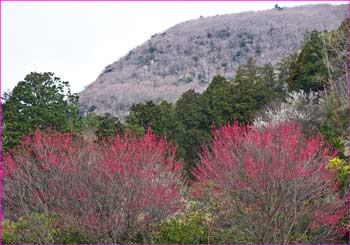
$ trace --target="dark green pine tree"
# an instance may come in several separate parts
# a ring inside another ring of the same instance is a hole
[[[128,115],[126,120],[129,128],[142,127],[145,131],[149,126],[153,132],[160,136],[165,134],[169,139],[174,133],[174,129],[177,123],[174,117],[175,115],[175,106],[163,100],[160,104],[156,104],[152,101],[147,101],[147,102],[134,105],[131,107],[130,114]]]
[[[300,53],[297,58],[296,63],[294,67],[291,72],[290,76],[288,80],[288,85],[289,91],[302,90],[308,93],[311,91],[319,91],[324,89],[325,83],[328,80],[327,69],[323,61],[323,53],[324,51],[322,41],[322,35],[324,34],[317,31],[312,31],[306,39]]]
[[[235,101],[235,96],[232,82],[227,80],[223,77],[219,76],[215,76],[204,93],[201,96],[199,102],[201,106],[201,114],[206,116],[204,118],[206,121],[202,123],[203,127],[208,131],[214,127],[217,127],[218,125],[226,123],[233,119],[235,111],[234,105]]]
[[[178,123],[176,129],[173,140],[178,146],[177,152],[178,156],[184,159],[184,165],[185,172],[189,178],[191,177],[190,172],[192,168],[196,166],[197,159],[201,150],[201,146],[209,140],[210,136],[209,128],[210,120],[207,114],[203,113],[203,106],[200,99],[201,95],[197,93],[193,90],[189,90],[182,94],[176,103],[175,118]]]
[[[296,53],[292,53],[283,58],[282,59],[281,61],[277,63],[276,68],[277,72],[277,76],[275,85],[274,90],[276,98],[276,99],[280,100],[284,100],[286,97],[288,90],[288,82],[292,72],[293,72],[296,66],[297,55]]]
[[[256,66],[254,59],[248,59],[247,63],[238,67],[234,81],[234,86],[233,88],[235,101],[234,104],[234,115],[237,120],[242,123],[246,123],[251,122],[254,118],[256,112],[260,110],[263,106],[267,105],[270,100],[274,97],[274,92],[273,88],[275,83],[273,73],[270,68],[270,66],[262,67]]]

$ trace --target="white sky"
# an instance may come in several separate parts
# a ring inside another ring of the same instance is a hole
[[[42,72],[53,72],[64,80],[69,81],[73,92],[80,92],[85,86],[94,81],[104,68],[126,54],[133,48],[148,40],[152,34],[161,32],[176,24],[187,20],[216,15],[246,11],[270,9],[274,7],[275,3],[282,7],[319,3],[344,4],[348,1],[314,1],[304,2],[298,1],[242,2],[213,2],[1,2],[1,92],[11,89],[29,73],[33,71]]]

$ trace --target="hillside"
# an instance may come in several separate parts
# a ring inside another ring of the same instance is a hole
[[[336,28],[346,16],[347,5],[334,6],[330,5],[311,5],[294,8],[272,9],[267,11],[249,12],[196,19],[181,23],[153,36],[146,42],[132,50],[126,55],[112,64],[108,65],[95,81],[79,94],[80,98],[79,103],[82,112],[93,111],[100,113],[109,112],[123,119],[132,104],[149,100],[158,101],[162,99],[173,102],[186,90],[193,89],[200,92],[204,91],[213,76],[219,74],[229,79],[233,78],[238,65],[245,62],[248,57],[254,57],[258,64],[270,63],[275,64],[284,56],[291,52],[299,49],[306,31]]]

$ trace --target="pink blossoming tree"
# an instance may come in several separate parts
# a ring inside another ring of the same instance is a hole
[[[163,139],[159,139],[149,131],[141,139],[130,135],[118,136],[111,142],[100,145],[73,138],[71,134],[55,133],[43,133],[38,130],[33,134],[26,136],[15,150],[4,154],[3,159],[3,205],[5,217],[14,219],[33,213],[45,213],[62,216],[62,226],[74,226],[82,233],[94,241],[114,243],[133,241],[135,237],[144,234],[155,223],[165,218],[181,209],[183,204],[182,163],[175,159],[175,148]]]
[[[201,159],[193,174],[196,178],[195,187],[195,194],[207,203],[213,203],[213,210],[217,215],[217,225],[231,229],[243,236],[243,240],[255,243],[300,243],[335,242],[345,231],[341,221],[345,214],[345,199],[340,197],[337,193],[337,185],[336,174],[326,168],[329,157],[335,154],[322,141],[319,137],[307,138],[302,135],[301,130],[295,123],[291,122],[277,125],[268,125],[263,128],[255,128],[240,126],[237,123],[219,128],[213,132],[213,140],[209,148],[204,148]]]

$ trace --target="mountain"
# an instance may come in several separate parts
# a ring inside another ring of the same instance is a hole
[[[162,99],[173,102],[185,91],[193,89],[199,92],[203,92],[214,75],[221,75],[229,79],[233,78],[238,65],[245,62],[248,57],[254,57],[258,64],[270,63],[275,64],[290,52],[297,51],[301,45],[306,32],[314,30],[329,30],[338,27],[342,21],[346,17],[348,5],[335,5],[322,4],[280,9],[276,8],[266,11],[248,12],[195,19],[181,23],[153,36],[143,44],[133,49],[126,55],[112,64],[108,65],[95,81],[84,89],[80,94],[79,105],[82,112],[94,111],[98,113],[108,112],[123,119],[132,104],[152,100],[157,102]]]

